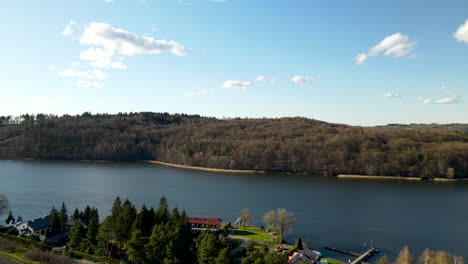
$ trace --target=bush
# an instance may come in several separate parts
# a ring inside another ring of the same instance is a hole
[[[14,228],[13,228],[9,230],[8,229],[7,234],[15,236],[18,236],[19,234],[19,233],[18,229]]]
[[[20,250],[21,248],[16,244],[12,242],[5,239],[0,238],[0,251],[5,251],[10,253],[14,253]]]
[[[51,251],[52,249],[52,247],[41,242],[35,242],[28,239],[22,238],[15,236],[3,233],[0,233],[0,237],[15,243],[26,248],[36,248],[43,251]]]
[[[117,260],[109,257],[101,256],[96,256],[84,253],[84,252],[77,251],[72,249],[69,249],[66,253],[68,256],[73,257],[84,259],[96,262],[104,262],[110,264],[118,264],[121,262]]]
[[[46,264],[76,264],[79,263],[69,258],[62,256],[56,255],[50,252],[45,252],[35,249],[31,249],[24,254],[25,258],[30,260],[35,261]]]

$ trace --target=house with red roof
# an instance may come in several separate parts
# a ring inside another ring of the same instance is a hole
[[[200,232],[206,230],[215,231],[219,231],[221,227],[221,223],[222,219],[218,218],[205,218],[189,217],[188,220],[189,223],[193,232]]]

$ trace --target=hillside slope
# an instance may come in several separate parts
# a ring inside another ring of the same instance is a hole
[[[448,168],[453,168],[456,177],[468,177],[468,134],[458,129],[432,128],[417,129],[395,128],[359,127],[328,123],[306,118],[253,119],[235,119],[223,120],[195,115],[172,115],[165,113],[142,112],[111,115],[85,113],[77,116],[25,115],[0,124],[0,159],[28,158],[66,160],[105,160],[122,161],[155,160],[185,165],[238,170],[248,169],[270,171],[307,173],[325,175],[348,174],[418,176],[425,178],[446,176]]]

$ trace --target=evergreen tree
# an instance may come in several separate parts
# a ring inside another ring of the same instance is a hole
[[[80,213],[78,209],[79,208],[75,208],[75,210],[72,216],[72,220],[75,222],[77,222],[80,218]]]
[[[133,230],[138,229],[142,232],[142,236],[145,237],[150,237],[151,235],[151,231],[154,225],[153,222],[154,222],[154,218],[153,218],[148,210],[145,205],[143,205],[141,210],[137,213],[133,227]]]
[[[64,230],[68,222],[68,212],[64,202],[62,205],[60,211],[59,219],[61,228],[61,230]]]
[[[145,247],[146,255],[149,263],[159,264],[163,262],[166,254],[166,246],[168,239],[167,225],[162,224],[158,224],[160,225],[155,225],[152,231],[152,234],[147,245]]]
[[[16,222],[15,221],[15,219],[13,215],[11,210],[10,209],[9,214],[5,221],[7,225],[8,224]]]
[[[114,201],[111,212],[112,217],[115,219],[119,216],[121,208],[121,203],[122,205],[120,197],[116,197],[116,199]]]
[[[53,206],[50,213],[49,218],[49,225],[51,228],[52,232],[57,232],[59,231],[61,226],[60,223],[60,218],[59,213],[54,206]]]
[[[132,234],[131,239],[127,242],[126,247],[126,253],[128,257],[129,258],[127,259],[136,264],[143,264],[148,263],[146,258],[145,249],[145,240],[142,236],[142,232],[141,231],[137,229]]]
[[[113,243],[111,242],[115,241],[114,222],[112,219],[112,216],[108,216],[99,227],[98,232],[97,238],[98,246],[101,250],[105,252],[107,256],[110,256],[113,250]]]
[[[96,216],[95,215],[91,215],[88,226],[86,237],[88,241],[91,245],[97,245],[97,238],[99,226],[98,220]]]
[[[77,222],[76,221],[70,231],[69,236],[69,241],[68,243],[69,247],[73,248],[74,249],[78,249],[82,241],[82,238],[83,228],[80,223]]]
[[[23,222],[23,220],[22,216],[18,216],[16,222],[18,223]]]
[[[130,237],[131,233],[133,224],[135,220],[136,210],[132,203],[127,199],[122,205],[120,213],[114,223],[114,232],[116,236],[117,242],[122,246]]]
[[[215,260],[218,256],[218,249],[216,236],[214,233],[207,231],[203,231],[200,235],[199,239],[200,241],[198,245],[197,252],[198,263],[201,264],[211,264],[215,262]]]
[[[230,264],[231,262],[231,255],[229,249],[230,248],[224,248],[219,252],[218,256],[215,260],[215,264]]]
[[[303,249],[302,237],[301,239],[300,235],[296,240],[295,247],[296,249],[301,250]]]
[[[88,226],[91,213],[91,209],[89,205],[87,205],[83,212],[81,219],[85,226]]]
[[[163,196],[160,200],[159,205],[155,214],[156,224],[166,223],[168,221],[169,217],[168,205],[165,196]]]

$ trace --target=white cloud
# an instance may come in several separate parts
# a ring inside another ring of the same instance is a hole
[[[267,78],[263,75],[259,75],[256,79],[256,81],[263,81]]]
[[[86,50],[81,52],[80,55],[80,59],[90,61],[90,65],[95,67],[110,68],[123,69],[128,68],[120,61],[112,61],[112,57],[114,56],[114,52],[110,50],[103,50],[105,49],[91,47]]]
[[[77,30],[77,25],[75,21],[71,20],[69,22],[61,33],[62,35],[67,37],[72,36],[74,35],[76,28]]]
[[[184,47],[175,41],[157,40],[151,37],[138,35],[118,28],[114,28],[112,25],[104,23],[97,23],[93,22],[86,27],[80,41],[81,45],[102,46],[105,50],[114,52],[128,56],[140,54],[158,54],[164,52],[170,52],[178,56],[185,56],[187,53]]]
[[[38,98],[34,98],[30,101],[34,104],[39,105],[45,105],[51,103],[52,101],[46,97],[36,97]]]
[[[184,96],[188,97],[192,97],[196,95],[196,93],[194,92],[186,92],[185,91]]]
[[[115,2],[115,0],[99,0],[103,2],[111,3]]]
[[[401,98],[402,96],[396,93],[385,93],[383,96],[383,98],[389,99],[394,98]]]
[[[108,74],[99,69],[95,69],[91,71],[80,71],[72,69],[69,69],[61,71],[56,74],[63,77],[70,77],[81,78],[94,79],[103,80],[107,78]]]
[[[54,66],[50,65],[49,67],[48,65],[48,70],[50,71],[54,71]]]
[[[461,97],[457,95],[453,95],[453,96],[440,99],[434,102],[436,104],[452,104],[459,103],[459,100]]]
[[[248,88],[252,85],[252,82],[249,81],[245,82],[239,81],[227,80],[229,81],[225,81],[223,85],[223,88],[230,89],[235,89],[244,90]]]
[[[439,88],[440,92],[441,91],[447,90],[447,87],[445,85],[441,85]]]
[[[431,99],[427,98],[423,96],[419,96],[421,97],[417,97],[416,100],[419,101],[424,104],[429,104],[431,103]]]
[[[77,62],[69,62],[69,65],[73,67],[77,66],[78,65],[80,64]]]
[[[461,42],[468,43],[468,20],[466,20],[464,24],[462,24],[454,34],[455,39],[456,39]]]
[[[108,74],[104,72],[103,71],[98,69],[93,69],[95,70],[92,70],[93,75],[94,74],[95,79],[102,80],[106,79],[108,76]]]
[[[369,53],[363,53],[359,54],[355,57],[355,61],[357,65],[361,65],[368,57],[372,56],[376,56],[382,53],[385,56],[403,57],[414,56],[413,54],[410,54],[413,50],[417,42],[415,41],[410,41],[408,36],[400,33],[395,34],[391,35],[382,40],[379,44],[370,49]]]
[[[198,95],[202,96],[206,95],[213,94],[216,92],[216,89],[205,89],[201,90],[197,91],[199,92],[189,91],[184,93],[184,96],[189,97],[200,96]]]
[[[309,84],[314,83],[316,82],[315,78],[302,76],[295,76],[290,80],[293,82],[303,86]]]
[[[97,81],[80,80],[76,82],[76,86],[80,87],[89,88],[100,88],[104,86],[104,83]]]
[[[57,73],[57,75],[64,77],[71,77],[84,78],[84,77],[88,78],[90,76],[89,73],[81,71],[79,71],[71,69],[66,69],[68,70],[64,70]]]

